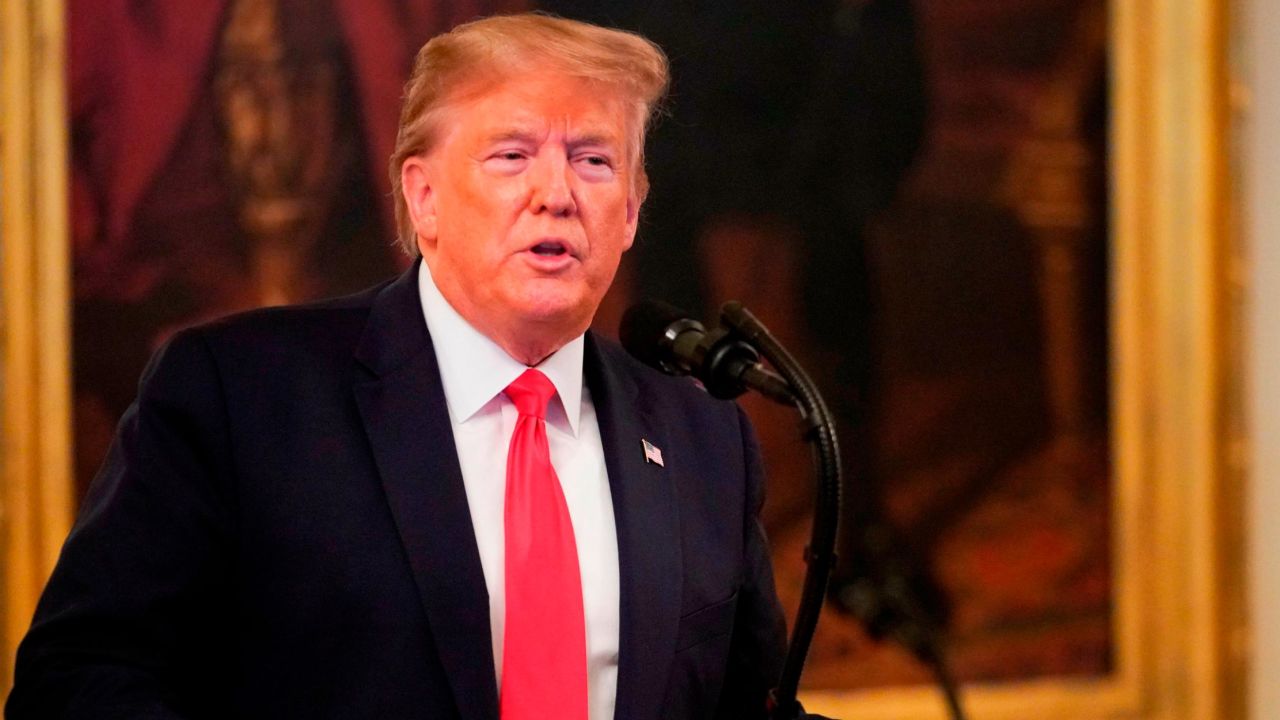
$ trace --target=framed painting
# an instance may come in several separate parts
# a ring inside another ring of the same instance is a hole
[[[1039,282],[1002,288],[1041,310],[1033,323],[1013,311],[989,317],[990,327],[1033,335],[1029,365],[998,365],[1010,383],[963,386],[992,405],[1017,408],[1020,395],[1036,396],[1034,423],[1013,412],[997,421],[1046,429],[1045,462],[1077,463],[1099,496],[1080,513],[1052,513],[1054,506],[1022,505],[961,520],[917,512],[916,529],[949,523],[951,544],[996,527],[1001,543],[1027,543],[1024,566],[1034,572],[1072,536],[1089,545],[1074,587],[1084,599],[1046,634],[985,635],[980,621],[960,649],[965,702],[973,718],[1203,719],[1241,717],[1244,677],[1240,468],[1241,446],[1237,263],[1231,209],[1228,7],[1209,0],[1047,3],[1035,22],[1066,38],[1067,51],[1045,61],[1035,54],[1038,39],[1005,28],[1004,49],[1031,63],[1052,63],[1030,116],[1037,128],[986,181],[1035,253],[1008,260],[1002,279],[1033,271]],[[0,495],[3,581],[0,670],[8,687],[13,653],[71,520],[86,468],[96,464],[121,400],[77,390],[102,384],[73,372],[73,358],[101,354],[118,342],[91,334],[102,322],[143,306],[130,298],[149,296],[169,312],[184,298],[218,298],[217,306],[186,308],[181,316],[137,315],[147,331],[134,339],[142,357],[168,327],[243,306],[340,291],[403,263],[390,256],[355,262],[320,232],[308,247],[314,257],[281,259],[278,227],[249,223],[253,242],[201,249],[207,256],[174,259],[173,267],[240,268],[246,272],[180,276],[168,285],[132,264],[127,281],[94,290],[71,270],[84,256],[70,178],[65,7],[59,0],[3,1],[3,126],[0,130],[0,266],[3,272],[3,491]],[[849,618],[829,612],[821,624],[803,698],[810,709],[836,718],[944,718],[946,709],[919,666],[851,631]],[[772,241],[798,229],[739,212],[703,228],[691,263],[703,264],[702,297],[755,296],[766,320],[788,334],[787,316],[806,312],[787,303],[811,303],[801,260],[766,252]],[[886,328],[910,326],[919,308],[902,304],[915,286],[934,292],[934,315],[955,299],[940,292],[958,261],[974,273],[986,269],[986,260],[939,261],[928,243],[904,248],[898,238],[937,237],[937,229],[877,215],[864,228],[881,283],[863,291],[883,312],[869,321]],[[910,90],[916,65],[928,71],[988,45],[943,47],[948,25],[995,19],[1002,3],[833,3],[841,8],[890,8],[881,15],[837,15],[830,21],[837,34],[871,21],[923,33],[925,58],[911,58],[909,46],[885,44],[877,57],[903,59],[887,77]],[[802,476],[771,486],[770,522],[785,604],[794,602],[805,498]],[[229,22],[218,51],[226,77],[205,100],[224,128],[235,128],[234,95],[247,89],[236,69],[253,56],[252,34]],[[601,314],[609,332],[626,301],[670,277],[673,243],[664,254],[633,257]],[[924,163],[895,201],[900,218],[911,218],[940,187],[964,188],[974,178],[954,176],[975,156],[957,155],[951,163]],[[963,66],[933,84],[931,108],[998,131],[1001,117],[986,116]],[[962,331],[943,339],[935,328],[927,341],[888,337],[878,356],[942,358]],[[962,542],[948,590],[982,563],[1008,571],[1010,554]],[[371,82],[339,73],[309,79],[293,102],[315,103],[318,95]],[[903,372],[886,407],[930,408],[901,400],[949,396]],[[1082,97],[1101,99],[1096,153],[1081,145]],[[901,518],[921,507],[909,481],[879,499]],[[875,97],[909,118],[920,99],[869,84]],[[803,351],[821,366],[837,365],[845,348],[817,343]],[[280,218],[244,192],[227,196],[249,217]],[[771,470],[794,459],[796,452],[765,434]],[[592,20],[590,6],[565,0],[543,3],[556,12]],[[1081,302],[1079,277],[1089,268],[1101,273],[1091,287],[1099,303]],[[377,224],[380,211],[374,201],[359,217],[365,225],[341,229],[353,237]],[[1091,222],[1104,241],[1083,257],[1076,242]],[[790,300],[757,293],[764,267],[771,285],[791,288]],[[1071,331],[1091,311],[1100,317],[1096,338]],[[639,26],[670,46],[684,42],[677,31]],[[816,253],[807,263],[844,269],[846,258]],[[898,425],[882,420],[875,443],[892,445]],[[992,226],[961,213],[975,242]],[[334,125],[356,147],[380,141]],[[687,217],[674,197],[657,197],[672,217]],[[781,423],[765,409],[750,406],[759,426]],[[926,129],[891,128],[890,145]],[[699,85],[676,86],[677,98],[701,97]],[[745,48],[758,40],[746,26],[734,42]],[[1038,507],[1051,512],[1041,525],[1024,514]],[[974,256],[999,258],[1001,247],[985,245]],[[1000,580],[991,574],[970,576],[970,587]],[[1018,378],[1035,376],[1031,393],[1019,391]],[[844,77],[837,61],[814,70]],[[762,68],[787,63],[765,51]],[[305,269],[357,268],[340,276]],[[960,604],[971,620],[985,606]],[[1016,97],[1021,86],[1005,82],[1001,91]],[[743,165],[732,173],[744,177],[760,169]],[[1037,498],[1057,490],[1041,481]]]

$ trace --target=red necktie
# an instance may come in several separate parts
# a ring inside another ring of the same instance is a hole
[[[545,424],[546,407],[556,388],[541,371],[528,369],[504,391],[519,411],[508,454],[505,505],[505,625],[500,713],[502,720],[544,720],[549,719],[586,720],[588,713],[585,626],[579,565],[572,524],[560,485],[551,463]]]

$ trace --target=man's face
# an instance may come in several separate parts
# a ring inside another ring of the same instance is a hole
[[[476,96],[457,101],[446,110],[436,148],[424,158],[405,161],[406,196],[414,217],[421,251],[440,290],[465,319],[512,352],[512,346],[550,337],[548,353],[585,330],[613,279],[623,252],[633,244],[639,201],[635,192],[634,114],[615,89],[597,83],[537,69],[508,79]]]

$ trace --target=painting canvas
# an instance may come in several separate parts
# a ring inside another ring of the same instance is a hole
[[[1108,674],[1113,665],[1107,318],[1106,13],[1090,0],[987,1],[825,0],[795,6],[759,1],[702,3],[546,0],[537,9],[640,31],[668,50],[674,75],[670,100],[646,151],[653,188],[637,240],[597,321],[598,331],[612,336],[622,309],[637,297],[659,297],[710,320],[725,299],[743,300],[807,364],[839,419],[847,486],[840,568],[804,680],[811,689],[845,689],[930,682],[929,670],[907,648],[936,633],[957,676],[968,682]],[[429,0],[193,0],[177,10],[161,2],[109,3],[71,0],[68,15],[76,472],[81,491],[92,478],[151,353],[176,329],[250,307],[307,300],[361,289],[408,266],[395,247],[385,163],[394,138],[400,88],[416,48],[433,34],[481,13],[521,8],[519,3]],[[784,607],[795,609],[813,484],[791,413],[747,397],[771,474],[765,511]]]

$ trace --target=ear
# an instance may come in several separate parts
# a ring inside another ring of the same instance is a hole
[[[401,167],[401,188],[411,221],[416,233],[420,252],[425,256],[429,249],[434,249],[437,239],[437,221],[435,195],[433,191],[430,167],[428,161],[423,156],[411,156],[404,161]]]
[[[647,181],[640,188],[634,188],[629,194],[626,210],[626,222],[624,230],[626,235],[623,247],[624,252],[633,245],[638,228],[638,217],[640,209],[647,193]]]

